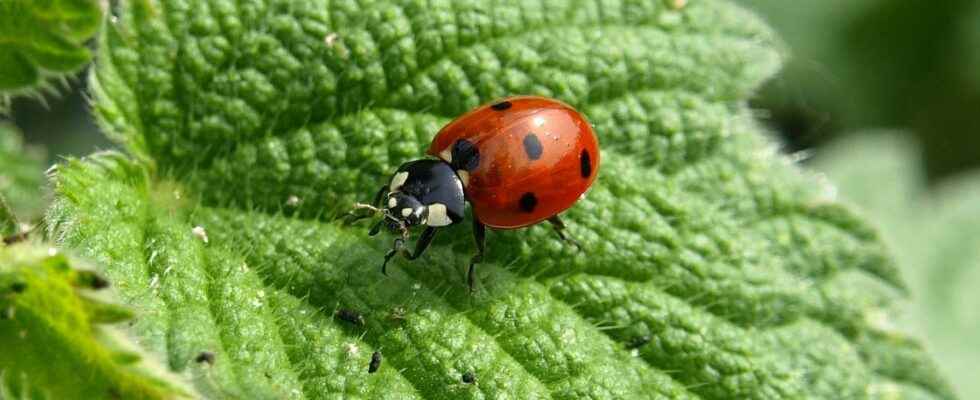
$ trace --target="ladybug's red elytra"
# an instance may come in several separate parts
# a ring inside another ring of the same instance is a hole
[[[384,225],[392,232],[402,232],[385,256],[382,273],[391,257],[399,253],[411,260],[420,256],[431,243],[438,228],[463,221],[465,202],[470,202],[474,214],[473,229],[478,251],[469,264],[468,283],[473,290],[475,265],[482,261],[485,250],[485,231],[488,226],[495,229],[517,229],[548,220],[562,240],[575,243],[564,234],[564,225],[557,215],[572,206],[588,189],[597,176],[600,158],[597,139],[590,125],[581,114],[568,105],[553,99],[535,96],[516,96],[481,106],[455,119],[440,130],[426,153],[433,157],[407,162],[399,167],[388,183],[377,192],[373,205],[356,204],[354,209],[366,209],[384,216],[371,228],[370,235],[376,235]],[[404,248],[410,227],[425,225],[413,253]],[[367,217],[350,214],[356,219]]]

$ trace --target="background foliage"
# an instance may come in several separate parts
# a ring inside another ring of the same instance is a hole
[[[975,115],[980,103],[980,3],[969,0],[953,0],[937,2],[894,0],[838,0],[798,3],[768,0],[739,0],[764,15],[782,35],[793,56],[782,77],[770,82],[756,101],[756,105],[771,112],[771,122],[796,148],[820,145],[835,137],[876,127],[902,127],[920,143],[928,178],[933,181],[980,165],[980,122]]]
[[[914,293],[909,314],[897,323],[928,339],[929,348],[941,361],[943,368],[952,378],[962,398],[978,398],[980,390],[973,371],[980,356],[980,313],[976,306],[980,301],[975,286],[980,279],[980,177],[976,173],[952,179],[931,190],[926,187],[924,174],[918,169],[919,157],[915,143],[898,131],[867,132],[832,144],[815,160],[814,167],[824,171],[836,182],[843,197],[859,205],[880,224],[885,237],[896,253],[899,264]]]
[[[831,200],[829,187],[789,165],[763,137],[744,101],[773,72],[790,47],[795,53],[789,72],[766,91],[778,127],[794,136],[782,113],[780,85],[790,81],[819,93],[804,103],[837,106],[839,98],[798,70],[806,54],[834,54],[839,65],[853,63],[839,46],[849,35],[808,35],[803,23],[782,48],[768,29],[750,15],[722,1],[696,1],[677,11],[675,2],[546,2],[486,9],[479,2],[330,4],[276,1],[243,4],[215,1],[179,3],[135,2],[116,11],[97,48],[100,53],[91,88],[103,127],[126,151],[66,161],[54,175],[56,199],[46,218],[49,237],[92,258],[138,315],[129,330],[149,353],[161,355],[175,376],[157,387],[180,388],[189,382],[205,396],[318,397],[333,393],[367,398],[548,396],[568,398],[637,395],[672,398],[789,397],[952,398],[952,392],[919,344],[893,327],[896,300],[904,299],[905,287],[875,230]],[[392,279],[379,280],[375,270],[385,244],[329,221],[334,212],[363,197],[400,161],[416,156],[441,124],[465,109],[497,96],[516,92],[554,95],[581,108],[603,134],[603,180],[569,215],[574,231],[590,250],[588,258],[560,247],[543,229],[492,235],[491,261],[481,269],[484,286],[476,298],[464,293],[460,270],[472,249],[462,228],[448,233],[424,263],[404,263]],[[933,265],[945,265],[969,280],[971,254],[960,250],[954,213],[929,226],[930,234],[956,254],[903,251],[900,266],[913,277],[912,294],[929,298],[898,324],[928,335],[947,368],[970,363],[955,347],[957,335],[976,328],[963,313],[930,314],[929,309],[960,301]],[[880,103],[862,71],[840,72],[866,112],[844,107],[835,129],[894,121],[906,106]],[[906,15],[881,2],[813,6],[810,15]],[[866,157],[843,152],[820,165],[851,183],[845,160]],[[338,308],[355,308],[366,315],[363,328],[332,318]],[[383,351],[386,366],[374,376],[365,372],[372,350]],[[944,73],[976,58],[925,65]],[[968,214],[972,193],[952,197]],[[476,386],[461,382],[465,372],[479,377]],[[788,13],[770,7],[776,26]],[[196,361],[204,351],[215,354],[214,363]],[[884,238],[898,244],[909,237],[891,233]],[[965,28],[963,43],[978,37]],[[826,17],[826,25],[851,19]],[[936,6],[920,12],[949,12]],[[929,85],[908,85],[921,93]]]
[[[36,94],[40,91],[52,89],[48,80],[61,78],[66,74],[76,71],[90,61],[91,53],[84,43],[93,36],[101,23],[102,7],[99,2],[90,0],[48,0],[40,1],[7,0],[0,2],[0,68],[3,72],[0,76],[0,113],[5,113],[10,96],[18,94]]]

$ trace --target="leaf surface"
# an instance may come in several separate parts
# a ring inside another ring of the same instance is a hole
[[[20,132],[12,125],[0,122],[0,197],[4,198],[14,219],[26,223],[38,217],[42,212],[44,204],[43,188],[44,184],[44,169],[42,162],[44,158],[39,149],[25,145]]]
[[[140,316],[132,327],[147,348],[165,355],[172,370],[192,374],[199,391],[216,396],[295,398],[644,398],[677,399],[782,398],[953,397],[918,345],[876,324],[905,289],[875,230],[821,194],[825,188],[787,162],[763,136],[743,100],[781,64],[771,33],[757,18],[725,1],[694,1],[680,9],[652,1],[421,2],[189,1],[185,2],[134,2],[119,10],[119,22],[104,32],[92,85],[99,117],[130,155],[109,153],[67,163],[56,175],[57,203],[47,217],[52,236],[94,258]],[[544,227],[491,233],[488,260],[479,266],[479,292],[467,292],[463,272],[473,249],[467,226],[452,227],[437,237],[435,246],[417,262],[393,261],[389,279],[377,271],[390,238],[367,237],[364,226],[346,227],[332,219],[372,193],[400,163],[417,158],[439,127],[468,108],[516,92],[549,95],[574,105],[596,125],[605,162],[593,190],[564,216],[585,251],[567,249]],[[203,349],[216,353],[216,364],[205,371],[190,360]],[[334,317],[340,308],[358,311],[366,323],[357,326]],[[374,350],[385,356],[377,374],[366,371]]]
[[[127,308],[106,301],[105,296],[99,296],[92,289],[102,289],[105,283],[89,269],[80,269],[78,263],[66,256],[39,245],[25,242],[7,246],[0,244],[0,345],[5,349],[0,354],[0,391],[5,398],[124,398],[159,399],[186,398],[189,392],[176,378],[168,376],[153,360],[144,359],[121,333],[108,326],[133,317]]]
[[[9,101],[9,95],[37,92],[41,89],[49,88],[48,79],[63,78],[88,64],[92,55],[85,43],[94,36],[102,21],[104,3],[97,0],[5,0],[0,3],[0,80],[0,111],[4,111],[5,103]]]

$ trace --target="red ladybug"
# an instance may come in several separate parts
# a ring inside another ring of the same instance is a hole
[[[472,290],[474,283],[474,266],[483,259],[486,226],[497,229],[516,229],[548,220],[562,240],[571,241],[562,233],[565,228],[558,215],[576,202],[595,180],[599,165],[598,143],[590,124],[573,108],[557,100],[533,96],[517,96],[479,107],[454,120],[440,130],[427,151],[431,157],[402,164],[388,183],[379,190],[372,205],[356,204],[355,209],[367,209],[382,214],[384,218],[372,227],[370,234],[375,236],[384,225],[392,232],[401,232],[381,265],[384,274],[389,260],[398,252],[411,260],[420,256],[432,241],[438,228],[458,223],[463,220],[465,201],[471,202],[474,215],[473,227],[478,251],[469,264],[468,283]],[[417,225],[427,226],[418,239],[414,253],[403,248],[410,228]]]

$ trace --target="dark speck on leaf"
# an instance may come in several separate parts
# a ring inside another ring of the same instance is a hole
[[[17,281],[19,282],[15,282],[10,285],[10,290],[14,292],[15,293],[20,293],[24,292],[27,288],[27,284],[25,282],[21,282]]]
[[[471,371],[466,371],[462,376],[462,381],[465,383],[470,384],[474,383],[476,379],[475,374]]]
[[[93,271],[83,270],[78,272],[78,281],[79,285],[98,290],[106,288],[110,286],[110,282],[100,275]]]
[[[379,368],[381,364],[382,360],[382,355],[380,351],[375,351],[372,356],[369,366],[368,373],[372,373],[376,372]]]
[[[110,285],[109,281],[97,274],[94,274],[92,278],[91,285],[92,289],[103,289],[109,287]]]
[[[643,346],[650,342],[653,339],[648,335],[638,336],[633,338],[628,342],[627,347],[629,349],[635,349]]]
[[[348,309],[338,309],[335,314],[339,319],[354,325],[359,326],[363,326],[365,322],[362,314],[354,310]]]
[[[216,357],[214,353],[209,351],[201,351],[195,358],[195,362],[200,363],[206,363],[210,365],[213,365],[215,361],[215,357]]]

